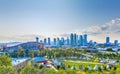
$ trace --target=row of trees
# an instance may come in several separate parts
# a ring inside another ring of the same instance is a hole
[[[11,51],[7,53],[13,58],[24,57],[28,57],[29,56],[34,57],[34,53],[33,50],[25,50],[20,46],[19,46],[17,51]]]
[[[95,58],[98,58],[109,59],[119,60],[120,58],[120,54],[118,53],[107,53],[103,52],[99,52],[95,54],[94,53]]]
[[[36,56],[34,57],[39,56],[48,56],[48,58],[59,57],[68,57],[75,56],[79,56],[82,54],[80,53],[84,51],[80,51],[76,49],[71,48],[67,49],[59,48],[53,49],[49,49],[45,48],[40,50],[25,50],[20,47],[19,46],[18,51],[14,51],[10,52],[9,53],[11,57],[16,57],[14,58],[19,57],[28,57],[28,56],[32,57]],[[66,53],[67,53],[67,54],[66,55]]]

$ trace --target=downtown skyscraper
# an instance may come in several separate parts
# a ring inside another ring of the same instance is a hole
[[[54,46],[58,45],[57,44],[57,39],[55,38],[54,37],[53,42]]]
[[[80,35],[79,40],[79,45],[82,46],[83,46],[83,37],[84,36]]]
[[[71,33],[70,36],[70,44],[73,45],[74,45],[74,40],[73,33]]]
[[[51,40],[52,39],[48,38],[48,45],[51,45]]]
[[[106,37],[106,44],[110,44],[110,37]]]
[[[84,34],[83,45],[86,46],[87,46],[87,34]]]

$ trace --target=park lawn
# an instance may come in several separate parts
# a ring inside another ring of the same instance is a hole
[[[77,69],[78,69],[81,64],[83,66],[86,67],[89,65],[93,68],[96,64],[99,66],[103,65],[106,66],[106,64],[103,64],[95,62],[83,61],[77,61],[67,60],[69,61],[64,61],[63,64],[73,66],[75,65]]]

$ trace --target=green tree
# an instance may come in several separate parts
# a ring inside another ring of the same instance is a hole
[[[5,55],[0,55],[0,66],[12,66],[12,60],[10,59],[11,58]]]
[[[21,57],[25,57],[26,54],[23,50],[21,53]]]
[[[16,56],[20,57],[24,57],[26,55],[22,47],[20,46],[18,46],[18,55]]]
[[[32,49],[29,53],[30,57],[33,58],[34,58],[34,51]]]
[[[120,51],[120,48],[117,50]]]
[[[29,50],[28,49],[26,50],[25,51],[26,56],[29,56]]]
[[[11,58],[6,55],[0,55],[0,74],[17,74],[17,72],[13,66],[12,68],[12,60],[10,59]]]
[[[38,69],[37,69],[32,66],[31,65],[30,61],[21,71],[20,74],[37,74],[38,73]]]
[[[107,48],[107,51],[112,51],[112,48]]]
[[[0,74],[18,74],[16,69],[14,67],[10,66],[0,66]]]

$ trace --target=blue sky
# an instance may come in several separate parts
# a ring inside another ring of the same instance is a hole
[[[45,37],[50,37],[54,35],[58,36],[61,34],[68,34],[72,32],[75,33],[82,34],[86,33],[89,35],[89,39],[95,39],[96,41],[103,42],[105,38],[105,36],[111,36],[112,40],[116,39],[115,38],[119,39],[119,35],[110,35],[114,33],[110,33],[103,33],[95,32],[99,30],[99,28],[97,29],[93,26],[101,27],[101,30],[104,25],[108,25],[105,23],[111,23],[112,21],[116,21],[114,22],[115,26],[117,22],[118,26],[120,23],[118,23],[120,15],[120,0],[0,0],[0,40],[1,42],[6,41],[29,41],[27,40],[32,39],[36,36]],[[113,29],[111,29],[107,31],[113,32]],[[96,29],[94,32],[94,28]],[[117,28],[116,26],[115,29]],[[90,30],[92,29],[93,31]],[[99,36],[99,40],[98,38]]]

